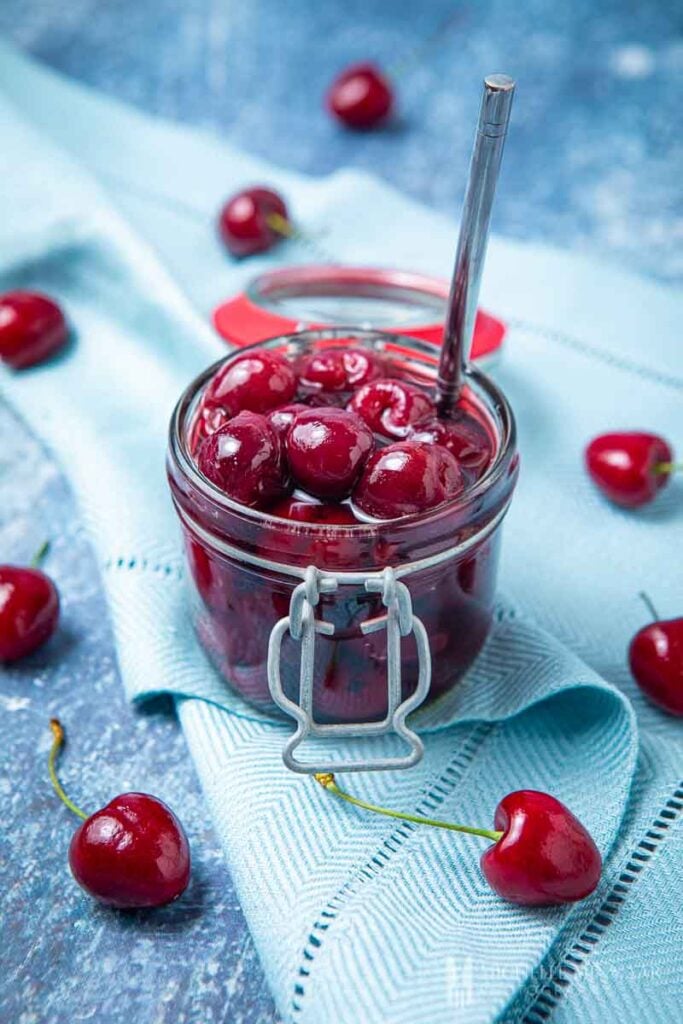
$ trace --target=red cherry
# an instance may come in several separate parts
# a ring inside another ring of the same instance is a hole
[[[59,597],[57,589],[51,579],[39,569],[0,564],[0,661],[11,662],[28,655],[47,641],[55,631],[59,617]]]
[[[297,382],[293,367],[283,355],[263,348],[251,352],[247,352],[224,365],[208,385],[202,401],[202,415],[208,430],[215,430],[222,425],[221,418],[229,418],[244,410],[263,413],[291,401],[296,391]]]
[[[462,413],[457,419],[449,420],[433,418],[410,429],[408,439],[419,443],[438,444],[449,450],[463,467],[480,473],[489,462],[493,453],[492,442],[484,426],[471,416]]]
[[[357,413],[374,432],[395,438],[403,438],[409,433],[411,426],[429,417],[436,412],[432,399],[420,388],[397,379],[383,378],[368,383],[359,389],[348,403],[347,408]]]
[[[197,455],[197,464],[200,472],[217,487],[234,500],[250,507],[265,507],[270,503],[283,497],[290,488],[278,437],[264,416],[248,411],[243,411],[201,443]]]
[[[672,450],[666,441],[658,435],[642,432],[616,432],[601,435],[595,438],[586,449],[585,458],[587,469],[594,482],[614,503],[627,508],[636,508],[652,500],[660,489],[666,485],[673,467]]]
[[[643,598],[652,612],[656,620],[640,630],[632,639],[628,654],[631,671],[639,686],[654,703],[672,715],[683,716],[683,618],[659,621],[648,597],[643,594]]]
[[[222,239],[229,251],[236,257],[243,257],[266,251],[272,247],[286,235],[289,221],[287,207],[281,196],[273,190],[262,187],[253,187],[241,191],[232,196],[224,205],[219,215],[218,227]]]
[[[511,902],[526,906],[544,906],[578,901],[589,895],[597,886],[601,871],[601,856],[591,836],[578,819],[557,799],[545,793],[532,790],[521,790],[509,794],[500,801],[495,812],[495,828],[503,832],[502,837],[481,855],[481,870],[494,891]]]
[[[368,426],[353,412],[336,408],[307,409],[297,415],[286,437],[286,449],[289,465],[295,480],[302,488],[319,498],[341,500],[350,493],[374,444],[374,437]]]
[[[0,359],[16,369],[23,369],[39,363],[50,357],[64,345],[68,336],[68,327],[62,310],[52,299],[40,293],[25,291],[14,291],[0,295]]]
[[[69,849],[69,862],[72,873],[79,885],[99,901],[120,909],[162,906],[178,898],[186,890],[190,876],[190,850],[186,835],[180,822],[170,808],[157,798],[141,793],[125,793],[116,797],[104,807],[87,818],[74,834]]]
[[[353,504],[367,515],[379,519],[391,519],[422,512],[435,507],[459,494],[464,489],[464,480],[456,459],[443,447],[409,442],[399,442],[378,450],[369,459],[353,494]]]
[[[377,66],[368,62],[352,64],[341,72],[333,82],[326,97],[326,105],[331,114],[348,127],[355,129],[367,129],[373,127],[385,119],[390,113],[393,103],[393,94],[391,86]]]
[[[305,387],[313,387],[325,392],[350,391],[378,377],[381,371],[380,361],[374,354],[362,349],[346,349],[333,348],[315,353],[303,360],[299,370],[300,383]]]
[[[308,407],[302,403],[296,402],[278,407],[268,414],[267,419],[271,426],[278,435],[283,444],[294,420],[297,414],[308,409]]]
[[[270,508],[269,513],[274,516],[295,521],[323,525],[340,525],[344,526],[355,525],[359,522],[349,504],[333,503],[323,503],[290,497]]]

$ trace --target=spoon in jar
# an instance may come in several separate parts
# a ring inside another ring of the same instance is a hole
[[[482,100],[472,156],[445,323],[437,383],[437,409],[440,417],[448,417],[456,404],[462,383],[462,376],[469,358],[492,208],[508,125],[515,85],[514,80],[505,74],[492,74],[485,77]]]

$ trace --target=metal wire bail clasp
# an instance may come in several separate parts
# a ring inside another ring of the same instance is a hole
[[[406,726],[406,717],[424,701],[428,693],[431,677],[431,659],[427,634],[423,622],[413,614],[411,595],[406,585],[396,579],[393,569],[385,568],[381,573],[323,573],[314,566],[306,568],[304,581],[295,588],[290,601],[289,615],[279,620],[270,634],[267,667],[270,692],[274,702],[297,722],[297,728],[283,748],[283,762],[293,771],[307,773],[400,769],[413,766],[422,759],[424,747],[419,736]],[[364,585],[366,591],[380,594],[386,612],[361,624],[361,632],[365,635],[385,629],[387,637],[387,714],[381,722],[362,723],[320,724],[314,720],[313,698],[316,634],[334,635],[334,625],[316,618],[315,613],[321,594],[335,592],[340,584]],[[411,748],[407,754],[397,757],[309,763],[298,760],[293,753],[307,736],[350,737],[376,736],[394,732]],[[286,696],[282,686],[280,667],[280,654],[283,637],[288,630],[293,640],[301,642],[299,693],[298,703]],[[418,657],[418,680],[415,692],[406,701],[401,702],[401,637],[415,635]]]

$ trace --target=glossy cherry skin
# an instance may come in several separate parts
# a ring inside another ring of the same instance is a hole
[[[265,349],[260,349],[252,352],[247,352],[226,364],[216,375],[207,387],[202,402],[202,416],[208,422],[218,414],[229,418],[244,410],[263,413],[290,402],[294,396],[297,385],[296,375],[290,362],[281,354]]]
[[[287,458],[295,483],[318,498],[329,500],[341,500],[349,495],[367,459],[374,447],[374,437],[368,425],[354,413],[343,409],[333,408],[314,408],[298,413],[286,437],[286,450]]]
[[[522,906],[543,906],[575,902],[588,896],[597,887],[602,867],[601,855],[591,836],[578,819],[557,799],[545,793],[532,790],[521,790],[506,795],[497,806],[495,814],[495,829],[504,832],[503,836],[483,853],[480,860],[483,873],[492,889],[505,899]]]
[[[461,466],[476,473],[481,473],[491,460],[493,453],[492,442],[484,426],[472,417],[465,414],[453,420],[447,420],[434,418],[418,424],[409,430],[408,439],[416,442],[440,445],[452,453]]]
[[[326,503],[304,500],[294,497],[290,497],[268,509],[271,515],[294,521],[323,525],[357,525],[359,521],[348,504],[336,503]]]
[[[352,496],[354,506],[370,517],[378,519],[391,519],[423,512],[457,496],[464,489],[464,480],[456,459],[445,448],[407,441],[393,444],[379,450],[370,456]]]
[[[287,495],[290,487],[279,438],[264,416],[244,410],[202,442],[197,453],[197,464],[201,473],[224,493],[236,501],[251,507],[263,508]]]
[[[383,378],[369,382],[354,393],[346,408],[357,413],[374,432],[393,438],[405,438],[413,425],[433,415],[435,411],[433,401],[426,393],[416,386],[394,378]]]
[[[297,414],[307,410],[308,406],[298,402],[294,402],[279,407],[270,412],[267,417],[268,421],[277,434],[283,444]]]
[[[6,565],[0,565],[0,661],[7,663],[20,659],[37,649],[51,637],[58,624],[60,603],[57,589],[51,579],[39,569]]]
[[[331,114],[346,126],[355,129],[369,129],[379,124],[387,118],[393,106],[393,93],[389,83],[377,66],[367,61],[351,65],[341,72],[333,82],[326,97],[326,105]]]
[[[353,390],[380,376],[381,370],[380,360],[372,353],[365,350],[351,348],[345,349],[331,348],[313,354],[302,361],[299,368],[299,378],[302,386],[315,388],[325,392],[340,392]]]
[[[186,890],[190,876],[190,850],[186,835],[180,822],[170,808],[157,798],[141,793],[125,793],[118,796],[83,822],[72,838],[69,850],[69,862],[72,873],[79,885],[99,901],[120,909],[127,909],[162,906],[178,898]]]
[[[595,438],[586,449],[585,458],[587,469],[593,481],[611,501],[625,508],[637,508],[651,501],[660,489],[666,485],[671,475],[667,472],[658,472],[657,467],[673,461],[672,450],[666,441],[658,435],[644,432],[615,432],[601,435]]]
[[[244,257],[266,251],[283,238],[282,232],[277,230],[269,220],[273,215],[288,221],[288,212],[285,202],[277,192],[263,187],[253,187],[241,191],[232,196],[224,205],[219,216],[218,225],[220,236],[231,254],[237,257]]]
[[[637,633],[632,640],[629,649],[629,662],[632,673],[640,687],[653,702],[672,715],[683,716],[683,617],[670,620],[656,621],[646,626]]]
[[[24,369],[48,359],[64,345],[68,337],[68,327],[62,310],[52,299],[40,293],[27,291],[14,291],[0,295],[0,359],[15,369]]]

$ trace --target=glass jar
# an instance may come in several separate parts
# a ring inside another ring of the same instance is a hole
[[[277,682],[281,694],[280,707],[303,702],[300,632],[288,628],[290,614],[302,616],[290,606],[295,589],[314,606],[314,651],[309,658],[312,677],[308,711],[317,724],[367,726],[385,722],[417,689],[421,665],[418,632],[407,628],[405,616],[412,613],[425,628],[431,660],[430,701],[456,685],[484,643],[492,618],[502,520],[510,501],[518,473],[514,419],[504,396],[487,376],[471,366],[467,371],[460,403],[485,429],[491,444],[491,458],[482,476],[454,500],[425,513],[393,520],[341,526],[290,521],[235,503],[199,473],[190,451],[192,430],[203,391],[220,366],[248,350],[244,348],[209,368],[190,384],[176,407],[171,423],[168,469],[172,498],[181,522],[191,583],[192,618],[200,641],[229,686],[263,711],[275,711],[272,664],[269,687],[268,650],[278,661]],[[391,375],[431,389],[436,377],[439,348],[426,341],[374,331],[336,328],[306,331],[273,339],[251,347],[274,349],[294,359],[329,346],[365,347],[391,361]],[[387,566],[409,594],[397,644],[381,627],[390,605],[380,581]],[[398,657],[400,644],[400,693],[391,695],[387,680],[392,656]],[[317,588],[308,575],[308,591],[302,582],[310,565],[316,567],[315,578],[329,583]]]

